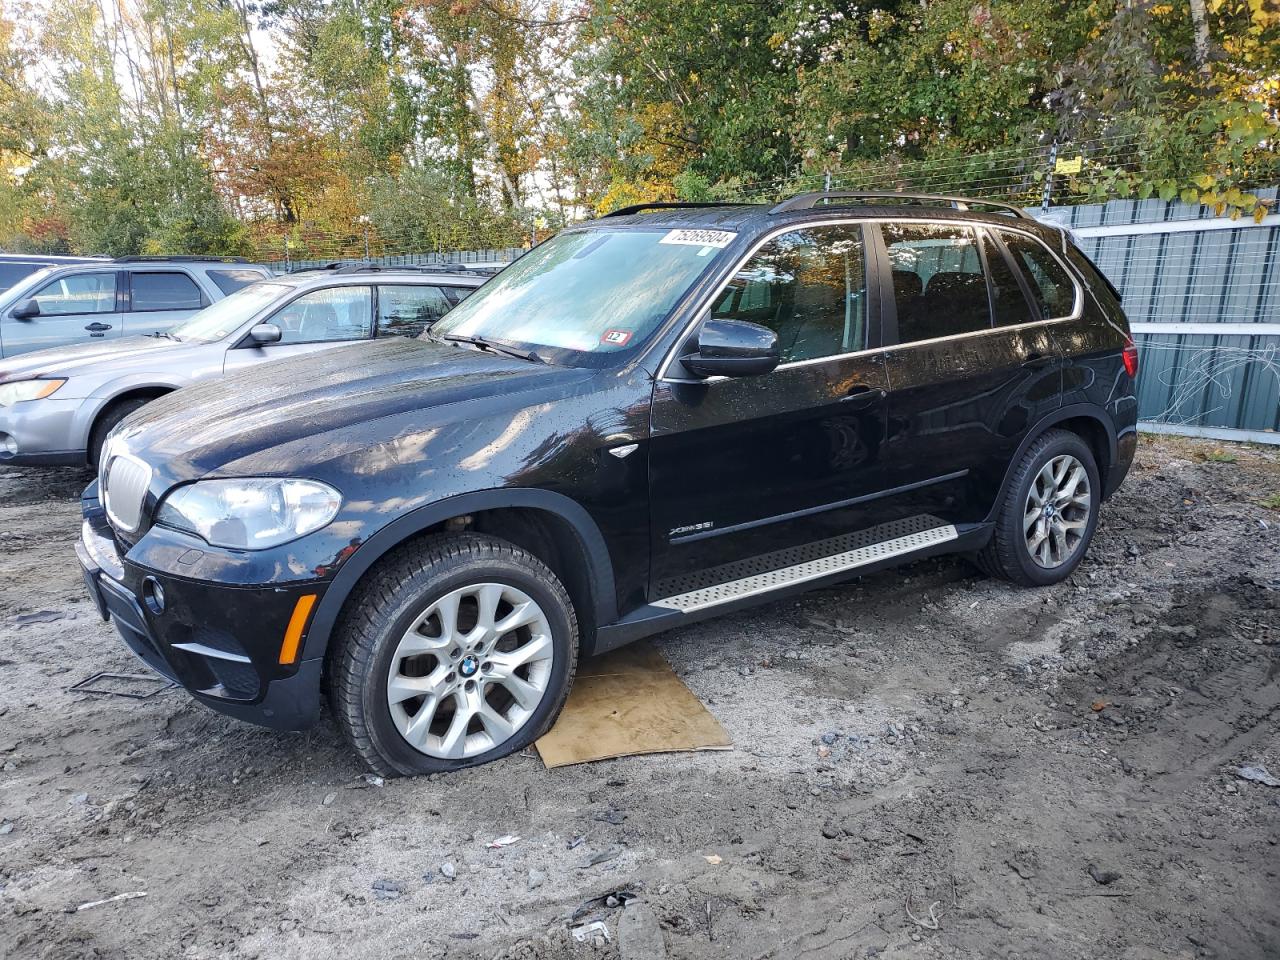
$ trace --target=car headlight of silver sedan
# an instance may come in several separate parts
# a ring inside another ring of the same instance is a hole
[[[14,381],[0,384],[0,407],[8,407],[20,402],[42,399],[52,395],[60,389],[67,381],[63,379],[44,378]]]
[[[321,529],[333,520],[342,504],[341,495],[331,487],[317,481],[287,478],[243,478],[199,481],[176,489],[163,500],[156,515],[156,523],[193,533],[213,545],[234,549],[257,550],[274,547]]]

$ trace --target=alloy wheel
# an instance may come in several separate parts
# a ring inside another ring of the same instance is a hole
[[[527,723],[545,696],[551,679],[554,651],[552,633],[546,614],[528,594],[508,584],[488,582],[460,587],[431,602],[401,638],[391,659],[386,693],[389,712],[402,737],[417,751],[441,759],[466,759],[485,753],[511,738]]]
[[[1081,461],[1068,453],[1053,458],[1044,465],[1033,479],[1024,507],[1024,534],[1028,553],[1038,566],[1048,569],[1059,567],[1072,558],[1082,543],[1090,521],[1092,502],[1088,473]]]

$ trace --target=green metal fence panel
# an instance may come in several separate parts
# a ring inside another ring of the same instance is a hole
[[[1039,216],[1071,230],[1080,245],[1121,292],[1142,358],[1138,389],[1141,421],[1151,429],[1280,443],[1280,267],[1280,215],[1271,214],[1260,224],[1217,217],[1211,208],[1150,199],[1058,208]],[[1258,193],[1274,200],[1276,187]]]

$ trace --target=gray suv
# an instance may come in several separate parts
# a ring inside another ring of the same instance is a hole
[[[105,436],[127,415],[157,397],[195,382],[267,361],[290,357],[350,342],[388,336],[418,336],[489,277],[423,268],[387,268],[358,264],[337,264],[325,269],[284,275],[243,288],[166,332],[29,353],[0,363],[0,463],[39,465],[96,465]]]
[[[270,276],[270,268],[238,258],[187,257],[128,257],[49,267],[31,273],[0,294],[0,358],[61,345],[118,340],[124,337],[163,331],[244,286]]]

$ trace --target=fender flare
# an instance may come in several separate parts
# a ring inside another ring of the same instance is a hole
[[[90,436],[95,424],[102,413],[113,404],[130,393],[142,391],[153,391],[161,395],[181,388],[186,384],[157,381],[146,377],[134,376],[111,382],[99,387],[88,397],[83,400],[75,415],[74,428],[77,436],[82,438],[83,447],[87,449]]]
[[[1089,403],[1076,403],[1061,407],[1041,419],[1027,432],[1014,455],[1010,460],[1001,483],[998,495],[986,522],[994,521],[1005,498],[1014,472],[1029,447],[1045,432],[1055,425],[1069,419],[1087,418],[1094,421],[1103,429],[1107,442],[1108,463],[1115,463],[1117,456],[1117,435],[1111,418],[1101,406]],[[1099,472],[1105,475],[1104,464],[1098,464]]]
[[[490,509],[528,509],[554,514],[569,525],[576,535],[583,549],[597,624],[609,624],[617,619],[616,594],[612,564],[604,539],[592,517],[580,504],[564,495],[537,488],[499,488],[456,495],[418,508],[394,520],[369,537],[343,564],[330,582],[317,606],[304,640],[303,661],[325,656],[334,626],[347,599],[365,573],[394,548],[415,535],[450,518]]]

